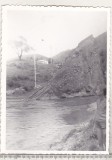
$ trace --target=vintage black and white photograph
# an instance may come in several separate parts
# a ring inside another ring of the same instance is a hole
[[[108,23],[108,9],[103,8],[59,7],[49,7],[13,6],[5,7],[4,5],[5,15],[3,18],[3,29],[4,33],[2,38],[3,40],[3,55],[2,53],[4,67],[3,71],[6,78],[2,87],[4,90],[3,95],[6,96],[5,102],[6,100],[6,115],[6,121],[5,146],[7,151],[32,151],[36,152],[41,151],[71,151],[75,152],[80,151],[108,151],[108,104],[107,99],[109,90],[108,89],[108,58],[109,54],[108,41],[109,34]]]

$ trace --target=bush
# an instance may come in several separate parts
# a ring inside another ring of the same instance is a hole
[[[25,86],[22,88],[26,91],[31,91],[33,88],[33,86]]]
[[[7,87],[12,88],[16,88],[21,87],[20,83],[18,81],[12,80],[8,80],[7,83]]]
[[[29,77],[25,76],[21,75],[23,76],[19,76],[18,74],[17,79],[20,80],[29,80]]]
[[[19,76],[8,77],[7,80],[7,88],[12,89],[23,87],[22,88],[26,90],[24,91],[31,91],[29,90],[33,89],[34,83],[31,79],[30,81],[30,78],[26,76],[22,76],[18,75]]]

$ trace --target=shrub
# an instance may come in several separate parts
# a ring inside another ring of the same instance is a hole
[[[21,87],[20,83],[18,81],[12,80],[8,80],[7,83],[7,87],[12,88],[16,88]]]
[[[33,89],[33,86],[25,86],[22,88],[26,90],[24,91],[29,91]]]

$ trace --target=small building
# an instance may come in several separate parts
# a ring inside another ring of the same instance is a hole
[[[38,62],[44,64],[48,64],[48,61],[46,60],[38,60]]]

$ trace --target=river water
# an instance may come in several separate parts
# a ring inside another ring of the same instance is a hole
[[[58,142],[62,142],[61,141],[65,136],[69,134],[71,130],[73,130],[75,126],[85,122],[90,119],[93,115],[89,112],[88,111],[89,104],[93,103],[96,101],[96,97],[79,97],[66,99],[56,100],[41,100],[37,101],[35,100],[31,101],[26,104],[21,101],[10,100],[7,100],[7,107],[6,112],[7,110],[6,133],[6,148],[10,150],[53,150],[53,146]],[[55,148],[55,150],[58,149],[59,148]]]

